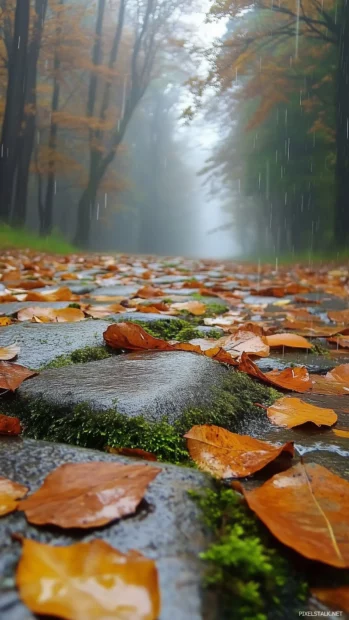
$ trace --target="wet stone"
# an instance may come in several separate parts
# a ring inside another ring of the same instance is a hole
[[[210,406],[214,399],[214,388],[220,387],[227,376],[227,369],[209,358],[188,352],[153,352],[146,352],[115,355],[107,359],[59,368],[43,370],[39,375],[23,383],[16,394],[24,406],[30,401],[42,401],[55,408],[60,408],[69,413],[73,411],[76,405],[84,403],[96,412],[109,409],[113,409],[129,417],[143,416],[150,421],[166,418],[173,423],[188,407],[197,407]]]
[[[177,316],[165,315],[154,313],[130,312],[123,313],[113,314],[107,318],[112,318],[115,322],[134,321],[139,321],[151,324],[155,322],[164,322],[175,321],[182,318]]]
[[[296,366],[305,366],[310,373],[325,374],[336,366],[343,363],[347,363],[349,359],[344,356],[332,357],[323,356],[315,353],[309,353],[299,350],[291,350],[287,349],[284,353],[280,352],[278,354],[272,351],[270,356],[266,358],[260,358],[254,361],[263,372],[268,372],[275,369],[278,370],[282,370],[293,365]]]
[[[206,548],[208,542],[197,507],[188,495],[188,490],[205,488],[211,484],[207,476],[192,469],[148,462],[147,466],[157,466],[162,470],[148,488],[144,500],[135,515],[91,531],[76,530],[72,533],[56,528],[30,526],[22,512],[16,512],[0,519],[0,572],[2,576],[0,587],[0,617],[9,620],[32,620],[36,617],[20,602],[15,586],[15,569],[20,556],[20,545],[10,539],[14,532],[43,543],[58,545],[67,545],[99,538],[123,552],[134,549],[155,560],[159,574],[162,608],[159,620],[201,620],[204,616],[202,609],[204,602],[201,588],[203,566],[198,557],[199,553]],[[51,471],[64,463],[100,461],[132,464],[140,461],[96,451],[25,439],[1,438],[0,443],[0,470],[3,475],[29,487],[31,492],[35,491]]]
[[[113,285],[111,286],[106,286],[95,289],[93,293],[93,297],[101,296],[114,297],[123,297],[126,299],[134,295],[139,290],[140,286],[124,285]]]

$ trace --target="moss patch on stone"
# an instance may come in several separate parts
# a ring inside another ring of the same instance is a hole
[[[194,424],[215,424],[236,432],[245,418],[251,416],[258,419],[265,413],[253,404],[257,402],[269,406],[281,395],[274,390],[259,384],[243,373],[231,371],[222,387],[213,390],[211,407],[205,408],[188,408],[172,425],[165,415],[160,421],[146,419],[141,415],[132,419],[118,412],[116,407],[107,411],[97,411],[85,404],[77,405],[73,411],[50,405],[43,401],[26,400],[15,395],[4,398],[2,410],[19,417],[24,426],[24,434],[32,438],[73,444],[89,448],[102,449],[106,446],[138,448],[155,453],[160,460],[176,463],[190,463],[183,436]]]
[[[196,338],[208,337],[209,338],[216,338],[221,335],[217,330],[213,330],[209,333],[204,335],[189,321],[180,319],[172,320],[161,320],[148,323],[144,321],[139,321],[135,319],[130,319],[130,322],[140,325],[148,333],[153,336],[165,340],[174,340],[184,342]]]
[[[71,365],[72,364],[85,363],[93,361],[101,360],[109,357],[112,355],[109,351],[106,346],[96,346],[94,347],[85,347],[77,350],[68,355],[63,355],[59,356],[45,366],[46,369],[51,368],[59,368]]]
[[[219,609],[218,617],[223,620],[280,620],[299,616],[297,611],[307,609],[308,586],[304,574],[285,557],[276,546],[271,536],[261,523],[252,514],[241,496],[233,490],[220,487],[216,491],[211,489],[201,492],[190,492],[191,497],[198,503],[202,511],[204,522],[213,534],[214,541],[201,557],[207,564],[206,586],[216,592]]]

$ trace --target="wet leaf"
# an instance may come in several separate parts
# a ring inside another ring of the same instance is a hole
[[[263,441],[258,440],[248,436],[236,434],[214,425],[193,426],[184,436],[187,440],[187,446],[191,457],[200,468],[221,479],[233,477],[245,477],[261,469],[266,465],[277,458],[283,452],[287,452],[293,456],[294,452],[292,441],[279,447]]]
[[[239,365],[239,370],[248,374],[264,382],[276,387],[302,393],[308,391],[311,387],[311,383],[308,371],[305,367],[287,368],[282,371],[275,370],[264,374],[249,358],[247,354],[243,353]]]
[[[68,546],[60,546],[56,547],[39,543],[28,539],[24,539],[22,553],[16,573],[16,583],[22,600],[33,613],[56,616],[72,620],[157,620],[160,612],[160,597],[157,571],[155,562],[134,551],[124,554],[115,549],[102,540],[94,540],[86,543],[82,542]]]
[[[306,349],[312,349],[312,344],[303,337],[295,334],[287,333],[279,333],[265,337],[267,344],[271,347],[286,347]]]
[[[315,406],[307,403],[298,398],[290,397],[284,397],[279,399],[271,406],[267,410],[268,417],[272,423],[283,427],[292,428],[308,422],[312,422],[318,426],[324,425],[331,426],[336,423],[338,417],[332,409],[327,409]]]
[[[95,319],[102,318],[109,316],[116,313],[122,313],[126,311],[126,308],[120,304],[116,303],[117,304],[112,304],[104,306],[102,305],[97,305],[93,306],[91,305],[87,308],[84,311],[86,315],[90,316]]]
[[[349,336],[341,335],[339,335],[334,337],[328,338],[329,343],[333,343],[342,348],[349,348]]]
[[[322,587],[322,588],[317,587],[311,588],[312,595],[316,597],[319,601],[331,609],[337,612],[340,610],[349,613],[349,586],[343,584],[343,586],[331,588]]]
[[[304,556],[340,568],[349,567],[349,533],[347,525],[349,510],[349,483],[323,467],[314,463],[306,464],[299,463],[285,472],[277,474],[257,489],[251,490],[244,489],[244,495],[249,506],[280,541]]]
[[[102,462],[89,462],[87,463],[70,463],[62,465],[48,475],[40,489],[20,504],[20,510],[24,511],[29,522],[37,525],[52,524],[64,528],[87,528],[100,526],[135,512],[144,495],[148,485],[157,475],[162,470],[142,464],[122,465],[118,463]]]
[[[311,379],[312,385],[311,390],[313,393],[320,394],[349,395],[349,364],[343,364],[333,369],[324,376],[320,375],[311,375]]]
[[[340,323],[349,324],[349,309],[345,309],[347,310],[335,311],[331,311],[327,312],[329,319],[336,323]]]
[[[9,345],[4,347],[0,347],[0,360],[7,361],[14,359],[19,354],[20,350],[20,346],[15,343],[16,344]]]
[[[21,433],[22,429],[20,421],[17,417],[13,417],[0,414],[0,435],[18,435]]]
[[[149,461],[158,461],[157,457],[153,454],[144,450],[136,448],[114,447],[107,446],[105,449],[108,453],[115,454],[119,454],[136,458],[138,458]]]
[[[0,389],[13,391],[17,389],[21,384],[25,380],[29,378],[37,375],[38,373],[31,370],[21,365],[9,362],[4,361],[0,361]]]
[[[244,352],[249,355],[261,357],[267,357],[270,352],[266,337],[262,335],[262,330],[258,326],[254,326],[261,332],[255,331],[250,331],[250,326],[242,326],[234,334],[220,338],[221,339],[216,340],[216,345],[220,346],[230,353],[235,357],[239,356]]]
[[[0,318],[0,327],[3,326],[7,326],[12,324],[12,321],[10,317],[7,317],[3,316],[1,317]]]
[[[18,505],[18,500],[26,495],[28,488],[15,482],[3,477],[0,477],[0,516],[3,516],[12,512],[16,510]]]

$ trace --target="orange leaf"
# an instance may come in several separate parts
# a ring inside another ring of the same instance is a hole
[[[70,463],[62,465],[48,475],[41,488],[27,499],[21,502],[20,509],[24,511],[29,522],[37,525],[48,524],[53,524],[63,528],[77,527],[82,528],[96,527],[130,514],[134,513],[144,494],[148,485],[157,475],[161,470],[141,464],[127,465],[105,462],[89,462],[85,463]]]
[[[246,354],[261,357],[267,357],[270,352],[266,337],[250,330],[246,331],[249,328],[240,327],[234,334],[220,338],[221,339],[216,340],[216,346],[220,346],[236,357],[241,355],[244,351]],[[262,331],[259,327],[260,332],[262,333]]]
[[[110,447],[108,446],[105,448],[108,453],[115,454],[119,454],[132,457],[139,458],[149,461],[158,461],[157,457],[153,454],[144,450],[136,448]]]
[[[177,310],[179,311],[184,310],[196,316],[199,316],[205,314],[207,308],[205,304],[201,302],[197,301],[190,301],[184,302],[174,303],[170,305],[170,309]]]
[[[295,368],[288,368],[282,371],[277,371],[275,370],[264,374],[249,358],[247,354],[243,352],[239,366],[239,370],[257,378],[262,381],[271,385],[297,392],[305,392],[309,390],[311,386],[311,383],[308,371],[305,367]]]
[[[336,611],[341,610],[349,613],[349,586],[343,586],[333,588],[317,587],[311,588],[311,593],[322,603]]]
[[[160,289],[150,286],[145,286],[138,290],[136,294],[137,297],[145,299],[151,298],[159,296],[165,296],[164,292]]]
[[[5,347],[0,347],[0,360],[2,360],[6,361],[14,359],[18,355],[20,351],[20,347],[16,344],[12,344],[14,345],[9,345]]]
[[[0,435],[19,435],[22,430],[19,418],[4,415],[0,413]]]
[[[348,395],[349,395],[349,364],[344,364],[335,368],[324,376],[320,375],[311,375],[312,386],[310,390],[314,393],[319,394]]]
[[[21,384],[25,380],[38,374],[36,372],[32,371],[25,367],[18,364],[2,361],[0,361],[0,389],[15,391]]]
[[[44,292],[31,292],[26,295],[24,301],[75,301],[79,299],[79,297],[73,294],[71,290],[67,287],[63,287],[54,291]]]
[[[349,438],[349,430],[333,429],[333,433],[338,436],[341,437],[345,438]]]
[[[307,403],[298,398],[290,397],[283,397],[277,401],[267,409],[267,414],[272,423],[284,427],[291,428],[309,422],[311,422],[319,426],[323,425],[330,426],[334,424],[338,418],[335,412],[331,409],[321,408]]]
[[[84,310],[85,314],[94,318],[103,318],[112,314],[125,312],[126,311],[125,307],[120,304],[116,303],[117,304],[111,304],[106,306],[98,305],[94,305],[96,306],[91,305]]]
[[[24,538],[22,553],[16,573],[16,583],[22,600],[32,612],[39,614],[52,615],[71,620],[98,620],[103,619],[114,620],[156,620],[160,613],[160,597],[157,571],[155,562],[134,551],[124,554],[115,549],[102,540],[97,539],[87,543],[82,542],[67,546],[53,547]]]
[[[349,534],[347,524],[347,519],[349,512],[349,483],[322,466],[312,463],[304,465],[300,463],[286,471],[275,475],[260,487],[250,491],[244,488],[244,495],[249,506],[277,538],[284,544],[292,548],[305,557],[338,567],[349,567]]]
[[[0,317],[0,326],[7,326],[12,324],[12,321],[10,317]]]
[[[342,348],[349,348],[349,336],[341,335],[339,335],[334,337],[328,338],[328,341],[332,343],[333,343]]]
[[[287,347],[308,349],[312,349],[312,344],[304,338],[295,334],[285,333],[280,333],[272,335],[266,337],[267,344],[271,347]]]
[[[200,468],[221,479],[233,477],[245,477],[261,469],[266,465],[277,458],[284,451],[289,453],[293,456],[294,452],[292,441],[279,447],[270,444],[250,437],[233,433],[223,428],[213,425],[193,426],[184,436],[187,440],[187,446],[191,457]]]
[[[23,497],[27,492],[28,488],[15,482],[3,477],[0,477],[0,515],[3,516],[12,512],[17,509],[18,502],[17,500]]]

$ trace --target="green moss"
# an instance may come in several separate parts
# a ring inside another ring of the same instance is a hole
[[[187,337],[183,337],[183,334],[196,333],[188,339],[199,336],[195,335],[198,333],[189,322],[181,319],[171,320],[167,320],[163,319],[149,323],[147,322],[130,319],[130,322],[140,325],[146,331],[154,337],[166,340],[181,340],[185,341]]]
[[[73,303],[69,304],[68,308],[72,308],[79,309],[81,308],[80,304],[76,303]]]
[[[45,366],[45,368],[59,368],[79,363],[86,363],[92,361],[102,360],[111,356],[111,354],[105,346],[97,346],[93,347],[86,347],[77,350],[68,355],[63,355],[59,356]]]
[[[316,340],[312,342],[312,351],[313,353],[322,357],[329,358],[331,357],[330,352],[330,350],[323,345],[320,340]]]
[[[249,510],[246,504],[239,494],[230,489],[220,488],[216,490],[206,490],[201,493],[190,492],[191,497],[196,500],[202,511],[204,522],[213,534],[214,541],[201,557],[207,564],[206,585],[215,590],[220,607],[219,618],[233,620],[269,620],[298,617],[298,610],[305,610],[308,588],[304,575],[289,562],[276,547],[272,538],[264,527]]]
[[[68,443],[90,448],[101,449],[106,445],[121,447],[141,448],[154,453],[162,460],[178,463],[190,463],[183,436],[194,424],[215,424],[235,431],[244,427],[244,419],[251,416],[259,418],[266,414],[253,404],[257,402],[268,406],[279,397],[279,393],[252,380],[246,374],[228,371],[226,380],[220,389],[214,388],[212,395],[212,406],[188,409],[172,424],[166,415],[161,419],[146,419],[141,415],[135,418],[130,418],[118,412],[117,408],[106,411],[96,411],[84,403],[76,407],[73,411],[48,404],[43,401],[34,401],[13,397],[4,398],[2,408],[11,414],[19,417],[23,423],[25,435],[38,439]]]

